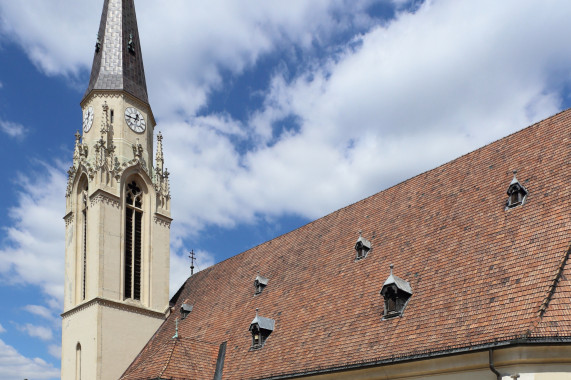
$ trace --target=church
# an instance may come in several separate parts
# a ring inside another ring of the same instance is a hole
[[[169,301],[169,253],[171,217],[169,174],[164,165],[162,136],[154,131],[155,122],[147,91],[134,0],[104,0],[90,80],[81,103],[83,114],[82,134],[77,133],[66,193],[65,296],[62,318],[62,379],[90,380],[243,379],[419,379],[442,380],[484,379],[558,380],[571,379],[571,186],[571,110],[564,111],[438,167],[421,174],[190,276]]]

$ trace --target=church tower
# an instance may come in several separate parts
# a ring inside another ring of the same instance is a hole
[[[157,136],[156,160],[153,167],[153,142],[155,122],[148,98],[134,4],[134,0],[104,0],[103,8],[89,85],[81,103],[83,114],[82,133],[76,133],[73,164],[70,169],[66,197],[66,212],[65,297],[62,318],[62,380],[117,379],[132,361],[164,320],[168,311],[169,274],[170,206],[169,175],[164,166],[161,134]]]

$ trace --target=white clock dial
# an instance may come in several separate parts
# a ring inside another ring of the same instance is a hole
[[[143,116],[140,111],[132,107],[130,107],[125,110],[125,119],[127,124],[134,132],[139,133],[144,132],[146,127],[146,123]]]
[[[91,107],[87,108],[84,112],[83,119],[83,129],[86,134],[90,129],[92,125],[93,121],[94,114],[93,111],[93,107],[89,106]]]

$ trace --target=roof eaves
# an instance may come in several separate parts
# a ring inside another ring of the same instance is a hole
[[[407,355],[393,356],[385,358],[375,359],[371,361],[362,361],[347,363],[341,366],[337,366],[328,368],[314,368],[294,373],[285,373],[256,378],[252,380],[272,380],[297,378],[351,370],[369,368],[384,365],[400,363],[416,360],[442,357],[470,352],[474,352],[486,350],[493,348],[504,348],[512,346],[549,344],[571,344],[571,336],[522,336],[518,337],[514,336],[501,341],[495,340],[485,342],[478,344],[466,346],[452,347],[445,349],[432,351],[428,350]]]

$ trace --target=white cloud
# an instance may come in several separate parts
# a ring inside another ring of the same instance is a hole
[[[48,347],[48,351],[50,355],[58,359],[61,359],[61,345],[49,345]]]
[[[14,1],[0,1],[0,37],[9,38],[17,43],[26,51],[32,62],[49,75],[61,74],[74,76],[78,75],[79,71],[88,64],[92,53],[98,26],[98,21],[95,15],[101,15],[100,2],[83,2],[74,6],[72,0],[52,2],[37,0],[25,1],[19,8]],[[93,43],[86,43],[86,41],[93,41]],[[93,14],[92,18],[86,17]]]
[[[0,249],[0,274],[4,279],[14,283],[22,283],[40,286],[43,292],[61,304],[63,297],[63,261],[64,227],[62,219],[65,209],[65,204],[62,198],[66,187],[66,174],[61,168],[39,163],[41,171],[19,176],[16,182],[19,187],[17,205],[9,210],[9,216],[12,222],[12,226],[5,229],[7,237]]]
[[[41,326],[37,326],[29,323],[24,325],[16,325],[17,329],[28,334],[29,336],[33,337],[38,338],[44,341],[50,341],[53,337],[53,333],[51,329]]]
[[[427,1],[414,14],[403,12],[389,24],[372,28],[323,65],[316,64],[292,81],[275,75],[265,98],[265,107],[245,122],[229,120],[227,116],[209,115],[209,122],[218,117],[221,125],[247,125],[249,136],[233,135],[235,128],[226,128],[223,133],[198,121],[166,121],[162,124],[165,136],[166,162],[171,171],[174,218],[173,236],[178,237],[199,231],[207,224],[227,226],[256,220],[260,215],[279,215],[290,213],[315,218],[506,135],[558,111],[563,101],[559,90],[571,77],[571,51],[559,48],[571,42],[571,26],[560,11],[553,14],[551,7],[539,3]],[[299,124],[296,128],[280,131],[274,126],[292,115]],[[237,149],[236,138],[254,141],[255,147],[244,154]],[[559,3],[559,9],[571,7],[566,3]]]
[[[1,131],[6,134],[10,137],[15,138],[23,138],[28,130],[22,125],[17,123],[7,121],[0,119],[0,131]],[[1,82],[0,84],[0,89],[1,87]]]
[[[327,45],[331,36],[342,33],[352,26],[364,26],[371,22],[364,11],[373,0],[324,0],[283,2],[278,0],[266,1],[245,0],[240,2],[229,0],[214,0],[200,4],[179,0],[170,1],[168,8],[154,1],[137,1],[137,13],[147,73],[155,73],[147,77],[155,112],[183,111],[192,116],[196,110],[207,103],[209,93],[222,84],[222,72],[240,73],[255,64],[259,58],[278,49],[295,53],[294,45],[306,51],[314,44]],[[82,71],[90,68],[101,11],[99,2],[81,2],[66,0],[50,3],[40,0],[29,0],[21,4],[5,0],[0,2],[0,35],[18,43],[38,68],[50,75],[65,75],[76,81]]]
[[[2,84],[4,83],[0,82],[0,89],[2,89],[4,85]]]
[[[6,331],[2,325],[0,323],[0,333],[2,333],[6,332]]]
[[[55,368],[50,364],[39,358],[33,358],[33,359],[25,357],[18,352],[11,346],[7,345],[4,341],[0,340],[0,377],[4,380],[21,380],[25,378],[32,379],[55,379],[60,377],[60,370]]]
[[[47,308],[43,306],[37,305],[27,305],[23,307],[23,309],[31,313],[52,321],[55,319],[53,313]],[[58,320],[59,323],[59,317],[57,320]]]

